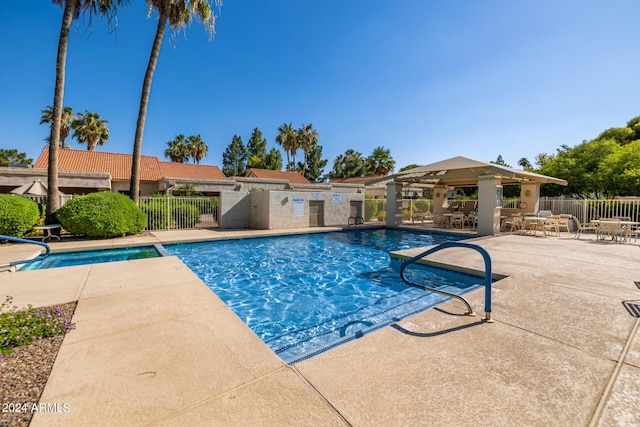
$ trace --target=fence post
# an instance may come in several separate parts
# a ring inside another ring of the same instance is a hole
[[[583,215],[582,222],[584,223],[588,222],[587,211],[588,200],[584,198],[583,203]]]

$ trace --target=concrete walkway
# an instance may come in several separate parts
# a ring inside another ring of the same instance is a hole
[[[491,254],[495,272],[509,276],[493,285],[493,323],[481,323],[481,317],[464,317],[461,303],[450,302],[291,366],[285,364],[176,257],[171,257],[0,274],[0,294],[14,296],[14,303],[41,306],[79,300],[74,318],[77,328],[66,336],[40,402],[70,405],[68,413],[36,413],[32,426],[142,425],[265,426],[421,426],[453,425],[640,426],[640,247],[636,244],[601,243],[589,235],[577,241],[565,234],[562,238],[508,235],[475,240]],[[157,232],[149,235],[108,241],[51,243],[54,251],[93,247],[140,245],[266,233],[251,231],[205,231]],[[474,250],[450,249],[432,255],[428,259],[469,269],[482,269],[482,258]],[[0,263],[25,257],[24,245],[0,246]],[[482,314],[484,295],[482,289],[469,296],[475,310]]]

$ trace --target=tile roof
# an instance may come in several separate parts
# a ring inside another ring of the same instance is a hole
[[[310,184],[310,182],[300,174],[296,172],[292,171],[281,171],[262,169],[253,168],[249,168],[247,172],[246,176],[250,176],[258,178],[267,179],[273,179],[286,180],[290,182],[290,184]]]
[[[225,179],[226,177],[222,171],[220,170],[218,166],[210,165],[188,164],[184,164],[172,162],[164,162],[160,161],[159,163],[162,174],[165,177],[178,178],[203,179]]]
[[[112,179],[119,180],[129,180],[131,175],[132,155],[128,154],[113,153],[83,150],[69,149],[58,149],[58,170],[65,171],[102,172],[106,172],[110,174]],[[157,158],[152,156],[141,156],[141,175],[140,179],[144,181],[157,181],[162,177],[159,162]],[[48,145],[43,150],[36,162],[33,168],[44,169],[48,169]]]
[[[132,154],[127,154],[69,149],[58,149],[58,167],[60,171],[105,172],[109,173],[114,180],[129,180],[131,174]],[[141,156],[141,181],[157,181],[164,177],[202,179],[223,179],[226,177],[217,166],[173,163],[160,161],[154,156]],[[48,165],[48,145],[42,151],[34,166],[38,169],[46,169]]]

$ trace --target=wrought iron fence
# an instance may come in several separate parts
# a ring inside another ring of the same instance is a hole
[[[209,228],[215,228],[219,227],[219,197],[141,197],[139,203],[140,208],[147,214],[148,223],[147,230],[152,231],[180,229]]]

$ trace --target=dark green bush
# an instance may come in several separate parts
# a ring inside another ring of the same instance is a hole
[[[191,228],[195,226],[199,221],[201,212],[197,207],[193,206],[187,201],[180,201],[174,200],[172,204],[172,213],[175,220],[182,228]]]
[[[92,238],[110,238],[139,233],[144,230],[147,224],[147,215],[130,199],[124,195],[107,192],[93,193],[70,200],[57,211],[57,217],[63,227],[73,234],[85,236]]]
[[[155,197],[150,200],[141,202],[140,207],[147,217],[147,226],[149,230],[164,230],[169,228],[173,219],[169,216],[167,208],[168,198]]]
[[[0,194],[0,234],[15,237],[21,237],[28,231],[32,229],[41,216],[38,203],[28,198],[20,196],[7,194]]]

